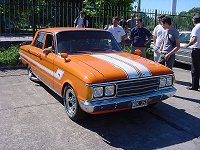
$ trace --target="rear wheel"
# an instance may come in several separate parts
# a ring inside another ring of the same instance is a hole
[[[28,70],[28,76],[31,81],[39,82],[39,80],[33,73],[31,67],[28,67],[27,72]]]
[[[77,97],[75,93],[75,92],[71,86],[67,85],[64,90],[63,98],[64,104],[66,111],[66,112],[70,119],[74,121],[78,121],[82,119],[85,115],[86,113],[83,111],[81,109],[78,102]]]

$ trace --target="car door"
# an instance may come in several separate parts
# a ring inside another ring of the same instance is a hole
[[[40,57],[41,70],[40,75],[40,79],[47,85],[52,89],[53,89],[53,80],[55,72],[54,71],[54,60],[56,56],[55,53],[54,38],[53,34],[49,33],[45,33],[45,37],[44,35],[45,41],[43,45]],[[43,51],[45,50],[49,50],[49,53],[44,53]]]
[[[44,46],[44,41],[45,33],[43,32],[38,32],[34,42],[29,46],[27,50],[30,64],[30,66],[34,74],[39,78],[40,78],[41,71],[40,58],[42,52],[43,44]]]

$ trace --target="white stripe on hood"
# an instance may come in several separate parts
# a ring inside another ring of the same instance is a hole
[[[92,56],[105,61],[115,66],[116,67],[117,67],[124,71],[127,76],[127,78],[138,78],[139,76],[136,70],[132,67],[126,63],[123,63],[125,62],[119,60],[115,58],[110,57],[103,54],[98,54],[96,55],[90,55]]]

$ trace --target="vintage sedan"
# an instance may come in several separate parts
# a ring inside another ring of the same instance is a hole
[[[173,87],[174,81],[174,74],[172,70],[160,64],[133,54],[123,52],[111,33],[105,30],[91,29],[63,28],[46,28],[38,31],[30,45],[24,45],[20,47],[20,56],[22,61],[28,68],[28,72],[30,79],[36,79],[41,81],[63,98],[65,108],[66,112],[70,119],[77,121],[87,114],[98,114],[137,108],[147,106],[161,101],[173,96],[177,89]]]
[[[176,57],[176,61],[179,62],[186,64],[192,65],[190,64],[192,63],[191,56],[192,49],[191,47],[185,48],[184,49],[185,44],[189,43],[191,32],[192,31],[181,31],[180,34],[180,49],[175,53]]]

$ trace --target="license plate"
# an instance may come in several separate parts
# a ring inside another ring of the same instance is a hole
[[[142,107],[147,106],[148,102],[147,103],[147,99],[139,99],[141,100],[132,101],[132,109]]]

